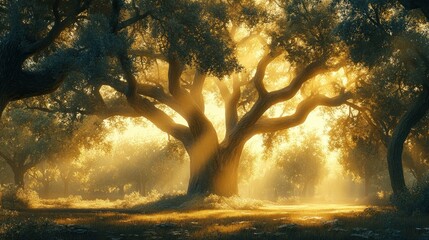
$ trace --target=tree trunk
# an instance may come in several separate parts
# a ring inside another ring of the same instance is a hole
[[[125,185],[120,185],[119,187],[118,185],[119,191],[119,195],[122,199],[125,195]]]
[[[402,159],[403,145],[406,139],[412,128],[417,123],[424,117],[429,107],[429,89],[425,86],[416,101],[413,105],[401,118],[396,128],[395,129],[388,147],[387,157],[389,173],[392,190],[395,195],[408,191],[405,183],[403,171]]]
[[[139,193],[141,196],[145,196],[146,194],[146,182],[145,177],[142,172],[139,172],[139,176],[137,180],[137,189]]]
[[[302,191],[301,189],[301,194],[299,195],[303,198],[306,198],[307,197],[308,187],[308,182],[306,181],[304,181]]]
[[[425,167],[420,164],[416,162],[415,161],[411,155],[409,151],[404,151],[403,156],[403,161],[404,167],[408,168],[411,172],[415,178],[417,182],[419,182],[423,179],[425,172]]]
[[[20,188],[24,188],[24,179],[25,171],[23,169],[17,168],[12,168],[14,175],[14,182],[16,187]]]
[[[69,195],[69,186],[70,182],[69,178],[65,178],[67,179],[63,179],[64,188],[64,192],[63,193],[65,197],[68,197]]]
[[[365,176],[364,181],[364,196],[366,197],[370,196],[369,195],[371,184],[371,180],[369,176]]]
[[[238,194],[238,166],[243,147],[241,146],[237,146],[232,150],[226,149],[222,149],[209,157],[205,164],[201,164],[201,159],[195,159],[195,156],[190,155],[191,163],[191,167],[190,178],[188,188],[188,194],[192,195],[195,194],[214,194],[222,196],[232,196]],[[198,164],[202,166],[194,166]]]
[[[50,189],[51,191],[50,185],[50,181],[45,181],[43,185],[44,195],[45,198],[49,198],[50,196]]]

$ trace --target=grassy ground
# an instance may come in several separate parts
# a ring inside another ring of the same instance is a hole
[[[137,239],[410,239],[429,240],[429,216],[404,216],[396,213],[387,207],[381,208],[369,208],[365,206],[335,205],[331,204],[325,205],[310,204],[306,205],[279,205],[267,204],[254,209],[161,210],[156,212],[145,213],[145,209],[131,210],[109,209],[36,209],[21,211],[0,210],[0,238],[9,240],[14,239],[92,239],[107,239],[114,240]]]

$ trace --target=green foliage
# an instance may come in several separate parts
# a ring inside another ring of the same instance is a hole
[[[337,121],[337,122],[331,130],[330,133],[331,138],[330,147],[339,151],[340,154],[339,161],[346,173],[351,175],[354,179],[359,181],[364,180],[377,180],[381,178],[386,166],[385,156],[386,152],[383,146],[383,143],[377,135],[377,130],[368,126],[368,124],[361,114],[345,117]]]
[[[111,21],[110,16],[99,14],[91,14],[89,18],[85,23],[78,33],[78,37],[74,45],[76,49],[82,49],[75,64],[78,66],[79,72],[83,74],[85,78],[95,82],[99,78],[104,78],[109,73],[108,69],[112,67],[112,58],[114,58],[120,54],[126,53],[132,42],[131,38],[128,38],[125,33],[117,34],[112,31]]]
[[[121,192],[127,185],[128,192],[133,191],[139,192],[143,197],[152,190],[156,190],[162,193],[172,189],[179,190],[183,190],[183,183],[180,183],[183,177],[183,173],[185,154],[183,147],[175,141],[171,141],[165,145],[151,141],[147,141],[149,142],[136,144],[128,143],[122,143],[112,150],[110,156],[95,159],[91,162],[86,162],[88,170],[86,171],[88,182],[83,184],[87,189],[91,189],[101,194],[107,194],[111,192],[122,198]]]
[[[381,149],[385,149],[399,120],[402,115],[422,90],[422,86],[427,84],[428,54],[428,36],[425,30],[427,26],[418,15],[405,11],[398,1],[387,0],[379,1],[366,1],[340,0],[333,3],[340,15],[341,22],[335,30],[341,39],[348,47],[351,60],[356,63],[362,69],[357,81],[354,102],[361,108],[348,111],[348,120],[342,119],[337,126],[350,126],[347,130],[336,127],[335,131],[340,131],[332,144],[339,148],[348,149],[360,148],[367,154],[360,159],[377,159],[372,163],[368,162],[362,165],[371,165],[368,171],[376,173],[381,169],[385,169],[378,159],[386,157]],[[415,162],[407,165],[413,173],[420,172],[424,165],[424,159],[414,156],[412,160],[407,155],[407,161]],[[427,131],[422,123],[413,130],[410,137],[414,139]],[[363,174],[357,174],[359,167],[350,165],[344,160],[344,165],[358,176]],[[361,148],[358,144],[357,139],[362,139],[368,146]],[[405,152],[409,155],[409,148],[413,144],[405,144]],[[357,156],[351,152],[342,156],[355,158],[349,154]],[[375,155],[370,152],[379,153]]]
[[[404,13],[400,11],[397,1],[386,0],[380,1],[364,1],[346,0],[344,1],[335,1],[340,9],[342,21],[337,30],[340,37],[349,47],[352,60],[356,62],[363,62],[371,66],[376,64],[381,59],[386,58],[391,51],[392,37],[399,34],[405,30],[405,24]],[[391,14],[387,13],[392,10]]]
[[[49,219],[45,218],[35,217],[37,218],[27,218],[23,219],[17,218],[12,215],[11,217],[7,218],[2,222],[1,229],[1,239],[32,239],[36,240],[53,239],[58,239],[62,237],[59,230],[59,226]]]
[[[96,142],[100,142],[103,137],[102,125],[90,117],[84,118],[66,114],[63,115],[25,109],[25,105],[31,103],[31,99],[26,102],[18,104],[3,117],[3,124],[0,133],[0,138],[4,144],[0,150],[6,158],[4,159],[14,172],[25,172],[43,161],[55,162],[64,161],[79,155],[82,148],[90,148]]]
[[[272,48],[281,47],[287,51],[286,59],[300,67],[305,66],[314,61],[326,59],[334,57],[338,54],[338,41],[334,32],[334,28],[337,22],[332,8],[323,1],[316,0],[294,1],[285,1],[284,16],[277,24],[279,29],[272,33],[273,37]]]
[[[429,214],[429,175],[426,175],[422,181],[418,182],[413,186],[409,192],[406,192],[392,196],[391,200],[393,204],[397,207],[397,209],[405,213],[410,214],[418,215],[425,214]]]
[[[203,4],[198,2],[185,0],[175,1],[170,0],[168,1],[150,1],[150,3],[142,0],[142,9],[149,9],[151,12],[151,18],[147,19],[148,23],[146,26],[151,28],[151,36],[156,40],[158,49],[162,52],[170,59],[178,58],[183,64],[196,66],[200,70],[220,77],[240,69],[234,54],[234,46],[232,41],[227,33],[225,28],[228,21],[226,9],[223,5],[219,5]]]
[[[277,163],[277,169],[273,183],[276,185],[276,192],[281,195],[291,197],[291,196],[304,197],[313,197],[315,193],[315,189],[317,185],[323,178],[326,173],[325,158],[324,153],[322,152],[320,139],[316,136],[312,135],[307,137],[306,140],[301,143],[291,144],[287,150],[280,151],[279,155],[279,159]]]
[[[31,191],[25,190],[21,188],[18,188],[12,184],[10,184],[2,187],[1,192],[1,207],[5,209],[14,210],[26,209],[30,207],[30,203],[33,199],[35,195],[36,199],[38,195]]]
[[[396,63],[391,57],[401,59],[402,64],[406,57],[408,62],[413,58],[416,58],[417,52],[425,52],[427,47],[427,35],[423,31],[418,30],[422,23],[419,17],[411,14],[403,9],[401,5],[395,0],[371,1],[339,0],[335,1],[336,7],[341,15],[341,21],[336,30],[341,39],[346,43],[349,48],[351,59],[355,62],[362,63],[370,67],[378,66],[381,63],[385,62]]]

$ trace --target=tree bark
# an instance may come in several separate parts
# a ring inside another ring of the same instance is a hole
[[[424,166],[423,166],[417,162],[415,162],[419,160],[414,160],[409,151],[405,150],[403,154],[403,161],[404,167],[408,168],[411,172],[415,178],[417,182],[420,182],[423,178],[425,173],[425,169]]]
[[[216,194],[222,196],[232,196],[238,194],[238,169],[240,157],[243,149],[242,145],[231,148],[225,148],[218,151],[211,155],[205,163],[201,164],[201,159],[194,159],[195,156],[191,156],[191,167],[190,178],[188,188],[188,194],[192,195],[197,194]],[[196,164],[200,164],[200,166],[196,166]],[[234,149],[231,151],[228,149]]]
[[[413,105],[401,118],[393,134],[390,142],[388,146],[387,159],[388,164],[389,174],[391,185],[394,195],[396,195],[408,191],[405,182],[403,171],[402,159],[403,147],[405,141],[412,128],[424,117],[429,107],[429,87],[424,87],[422,91]]]
[[[23,169],[19,168],[12,168],[12,170],[14,174],[14,180],[15,186],[19,188],[23,188],[25,187],[24,180],[25,171]]]

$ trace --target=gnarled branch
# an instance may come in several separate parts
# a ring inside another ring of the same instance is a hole
[[[276,50],[278,51],[271,51],[267,54],[259,61],[255,74],[252,79],[252,80],[259,95],[261,97],[265,96],[268,93],[263,83],[267,66],[276,58],[281,55],[282,51]]]
[[[317,95],[306,99],[299,104],[296,109],[295,113],[289,116],[274,118],[261,119],[257,122],[255,124],[252,129],[253,134],[263,133],[281,130],[290,128],[298,125],[303,123],[306,119],[310,112],[314,110],[317,106],[339,106],[345,103],[349,99],[351,98],[351,94],[347,92],[339,95],[335,97],[330,98],[322,95]]]

